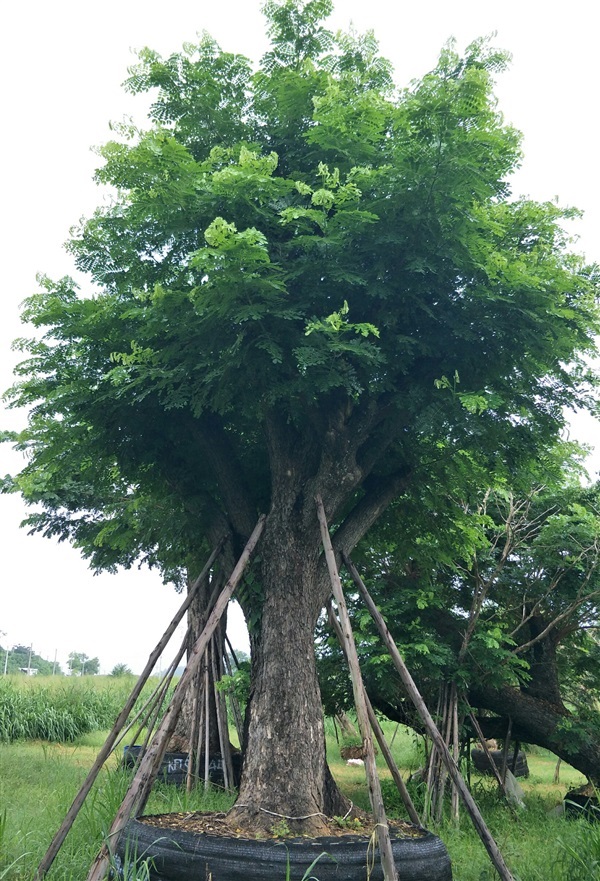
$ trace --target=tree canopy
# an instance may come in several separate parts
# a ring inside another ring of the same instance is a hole
[[[461,55],[448,43],[434,70],[400,90],[372,34],[332,34],[325,26],[330,0],[269,0],[264,7],[271,46],[256,71],[247,59],[225,52],[207,35],[166,59],[146,48],[125,84],[131,92],[153,94],[148,129],[117,124],[114,140],[99,149],[98,183],[109,188],[109,200],[73,230],[69,245],[76,266],[89,276],[90,288],[82,293],[71,279],[45,280],[25,305],[23,317],[36,329],[36,339],[19,343],[26,355],[10,399],[30,412],[27,428],[14,439],[30,460],[4,487],[41,506],[28,520],[33,529],[73,542],[99,568],[145,560],[175,580],[182,569],[197,567],[206,546],[225,533],[232,561],[263,511],[268,514],[260,558],[239,594],[253,629],[253,692],[248,750],[242,803],[264,802],[295,816],[315,811],[314,796],[299,802],[290,794],[299,781],[283,770],[275,791],[265,778],[285,760],[260,739],[265,719],[287,714],[286,724],[276,731],[294,768],[303,768],[303,790],[324,793],[306,782],[324,773],[324,752],[317,748],[320,706],[312,650],[313,629],[328,590],[314,505],[315,494],[323,496],[337,551],[353,549],[399,493],[421,494],[420,482],[437,462],[475,450],[489,465],[509,472],[550,446],[564,423],[564,407],[588,405],[594,384],[586,363],[598,331],[597,270],[570,252],[562,223],[573,211],[511,195],[509,177],[520,161],[520,135],[503,120],[493,93],[494,78],[506,66],[507,56],[478,39]],[[289,688],[290,670],[307,686]],[[295,724],[296,746],[284,743]]]
[[[30,424],[18,441],[32,456],[16,487],[46,510],[32,519],[35,527],[75,540],[99,567],[109,564],[111,545],[117,561],[129,563],[143,550],[149,562],[165,561],[170,543],[180,565],[190,541],[198,541],[197,521],[214,522],[217,509],[248,532],[247,512],[268,507],[270,463],[262,426],[269,418],[326,436],[329,421],[352,420],[369,435],[361,455],[386,476],[414,463],[408,448],[431,436],[492,436],[494,445],[535,442],[563,424],[563,406],[581,403],[586,390],[582,356],[593,348],[596,273],[567,251],[561,220],[573,212],[510,197],[508,177],[520,158],[519,135],[503,122],[492,95],[493,78],[507,59],[480,40],[461,58],[447,45],[436,69],[406,89],[397,91],[372,35],[334,37],[321,25],[330,3],[268,3],[265,8],[273,46],[254,75],[247,59],[225,53],[208,37],[165,60],[145,49],[125,85],[133,92],[153,91],[150,130],[117,127],[121,138],[101,148],[98,181],[113,188],[113,200],[74,230],[69,246],[78,268],[88,272],[98,291],[83,297],[71,280],[49,281],[26,303],[24,319],[42,330],[42,339],[21,343],[28,355],[13,401],[31,408]],[[215,483],[212,457],[197,452],[221,444],[239,471],[235,503]],[[186,534],[182,508],[192,509],[193,537]],[[156,495],[167,501],[156,518]]]

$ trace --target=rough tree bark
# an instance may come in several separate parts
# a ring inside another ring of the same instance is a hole
[[[324,559],[314,498],[320,494],[331,522],[342,512],[343,516],[333,540],[336,552],[350,551],[395,495],[405,474],[389,475],[382,481],[365,482],[382,446],[391,441],[396,427],[373,433],[375,413],[354,413],[347,403],[332,411],[326,436],[314,437],[308,428],[301,434],[275,413],[267,420],[271,486],[270,508],[259,551],[260,561],[258,575],[263,599],[258,631],[252,635],[252,684],[247,719],[240,797],[232,810],[232,820],[253,829],[267,828],[283,816],[292,832],[326,835],[325,817],[346,813],[349,804],[335,785],[326,761],[322,703],[316,671],[314,633],[317,620],[331,589]]]
[[[318,544],[305,542],[291,530],[277,529],[271,524],[260,547],[262,582],[265,595],[259,637],[254,640],[252,663],[252,690],[249,708],[244,762],[239,800],[234,810],[240,821],[253,828],[269,827],[283,815],[291,830],[325,835],[324,817],[345,813],[348,805],[333,782],[326,763],[323,715],[314,654],[314,631],[323,600],[322,580],[319,576]]]

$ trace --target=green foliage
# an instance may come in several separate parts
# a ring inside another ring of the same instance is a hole
[[[65,679],[35,680],[4,676],[0,680],[0,742],[9,743],[14,741],[39,739],[51,742],[72,742],[84,734],[110,727],[121,710],[128,694],[127,685],[115,690],[87,682],[73,682]]]
[[[126,664],[122,663],[118,663],[112,668],[110,675],[117,678],[133,675],[131,670]]]
[[[589,823],[579,820],[580,834],[575,842],[568,841],[559,837],[558,844],[562,851],[560,862],[564,876],[575,881],[600,881],[600,830],[597,823]],[[582,835],[581,827],[585,827],[585,831]]]
[[[99,294],[83,297],[70,279],[41,281],[41,290],[27,301],[23,315],[39,332],[35,340],[18,342],[28,359],[18,368],[19,382],[8,395],[14,404],[31,408],[29,427],[13,439],[31,457],[27,467],[3,486],[42,506],[27,519],[32,530],[74,542],[98,569],[144,561],[177,583],[191,556],[198,560],[198,520],[206,527],[226,501],[198,445],[215,444],[222,426],[255,510],[268,505],[270,464],[260,428],[275,410],[298,431],[319,424],[337,399],[351,409],[380,411],[389,439],[375,465],[382,475],[419,462],[433,437],[452,448],[459,434],[478,447],[536,442],[562,425],[564,405],[583,400],[587,380],[581,355],[594,348],[596,273],[568,253],[561,222],[572,213],[557,206],[510,199],[507,178],[520,159],[519,135],[503,123],[493,95],[493,79],[506,66],[506,56],[479,39],[460,57],[448,43],[435,69],[403,91],[395,91],[389,63],[380,57],[374,35],[332,34],[322,24],[332,7],[329,0],[272,2],[264,5],[271,48],[254,74],[246,58],[225,52],[207,34],[166,59],[144,48],[125,85],[133,94],[153,93],[148,131],[115,126],[116,139],[100,149],[99,182],[113,187],[116,198],[75,229],[69,246],[76,263],[98,286]],[[460,376],[461,390],[445,397],[449,376]]]
[[[99,671],[100,663],[98,658],[91,658],[84,653],[80,652],[71,652],[68,658],[67,665],[72,675],[78,675],[82,676],[89,675],[96,675]]]
[[[35,652],[31,651],[30,647],[22,645],[15,645],[10,648],[0,646],[0,672],[4,672],[5,666],[7,674],[16,674],[29,667],[37,671],[37,675],[41,676],[52,675],[62,675],[62,671],[59,664],[43,658]]]
[[[238,702],[243,711],[248,701],[250,693],[250,680],[251,666],[249,661],[240,661],[239,667],[230,675],[223,675],[216,687],[221,691],[235,698]]]
[[[575,213],[552,203],[513,198],[508,181],[521,160],[520,135],[504,122],[494,95],[494,80],[508,58],[480,39],[461,56],[448,43],[433,71],[399,90],[372,34],[331,34],[324,25],[331,0],[268,0],[264,7],[271,46],[255,72],[246,58],[225,52],[207,35],[166,59],[146,48],[130,72],[127,89],[153,98],[147,130],[115,126],[114,140],[100,148],[99,181],[113,196],[73,230],[68,250],[91,286],[82,292],[71,279],[43,279],[22,310],[35,333],[16,344],[24,356],[8,401],[30,413],[25,430],[8,437],[27,458],[23,470],[3,482],[2,491],[19,493],[34,507],[26,522],[31,531],[73,543],[97,570],[147,563],[178,585],[224,534],[223,571],[237,558],[260,512],[270,512],[263,546],[238,593],[254,637],[258,638],[268,589],[288,592],[290,608],[317,609],[318,569],[314,565],[314,596],[299,604],[302,586],[280,560],[284,537],[316,561],[319,549],[313,497],[322,494],[338,547],[352,549],[367,535],[359,556],[408,664],[420,680],[520,685],[531,673],[531,655],[518,620],[523,584],[534,607],[576,625],[596,618],[596,606],[578,595],[596,569],[587,542],[595,519],[562,503],[503,565],[496,579],[509,490],[517,497],[531,472],[546,486],[558,468],[553,451],[569,406],[590,406],[596,380],[587,365],[599,330],[598,268],[571,254],[563,226]],[[351,594],[366,677],[390,703],[398,701],[398,685],[376,636]],[[335,646],[322,634],[323,674],[333,710],[348,702],[348,680]],[[489,486],[495,506],[483,505],[481,496]],[[466,620],[475,624],[463,647]]]
[[[516,495],[498,472],[496,488],[481,489],[478,458],[470,455],[468,476],[457,470],[457,460],[443,464],[440,484],[433,484],[430,465],[428,490],[415,505],[412,495],[396,500],[355,557],[362,575],[382,611],[392,635],[430,706],[435,706],[440,682],[453,682],[468,695],[478,691],[510,687],[559,707],[566,703],[572,713],[561,715],[553,736],[556,748],[576,763],[576,756],[590,744],[598,725],[598,642],[595,635],[600,613],[600,522],[597,486],[582,488],[577,479],[578,471],[553,471],[552,460],[531,464],[527,480],[521,476],[523,495]],[[411,719],[412,710],[371,621],[350,582],[346,590],[366,684],[376,705],[393,717]],[[319,675],[327,712],[351,705],[352,698],[348,675],[336,642],[324,630],[319,646]],[[535,485],[542,466],[547,486]],[[449,482],[446,475],[450,469],[459,479]],[[561,459],[555,449],[555,465]],[[452,484],[451,494],[443,489]]]

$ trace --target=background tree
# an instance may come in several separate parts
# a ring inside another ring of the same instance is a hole
[[[600,587],[600,516],[597,486],[583,488],[573,479],[561,485],[531,488],[518,496],[506,484],[474,494],[470,499],[457,493],[443,504],[443,489],[436,496],[436,509],[422,514],[417,532],[400,499],[377,535],[372,535],[361,559],[363,571],[394,635],[430,704],[435,706],[440,683],[457,683],[463,695],[463,713],[470,706],[494,713],[481,721],[489,736],[503,737],[511,718],[514,738],[547,747],[593,779],[600,779],[600,755],[594,734],[600,719],[591,696],[598,693],[595,684]],[[420,727],[369,619],[358,601],[355,614],[366,678],[373,702],[389,716]],[[340,658],[335,642],[323,645],[321,676],[329,712],[348,705],[350,697],[345,675],[338,673]],[[535,476],[536,465],[532,465],[528,480]]]
[[[67,665],[72,675],[96,675],[99,671],[100,663],[98,658],[90,658],[87,654],[80,652],[71,652],[68,657]]]
[[[119,678],[132,675],[132,671],[126,664],[122,663],[118,663],[112,668],[110,675],[114,677]]]
[[[346,809],[326,766],[321,704],[313,648],[314,629],[329,588],[313,498],[322,495],[338,552],[352,550],[398,495],[423,492],[414,475],[425,473],[430,454],[459,449],[467,440],[514,462],[543,450],[563,424],[564,405],[585,405],[591,386],[582,356],[592,350],[597,326],[594,271],[567,252],[559,206],[511,199],[507,178],[520,159],[519,135],[502,121],[493,96],[493,77],[506,60],[480,40],[462,58],[448,45],[435,70],[404,91],[397,91],[372,35],[335,37],[323,26],[330,0],[285,0],[265,4],[271,48],[254,74],[246,60],[223,53],[209,38],[166,60],[146,50],[127,83],[131,91],[155,91],[149,131],[120,127],[121,140],[105,145],[97,181],[110,186],[115,198],[74,231],[69,250],[98,291],[82,297],[71,280],[45,281],[23,312],[37,330],[12,400],[31,409],[29,425],[16,441],[30,456],[26,468],[7,485],[44,509],[30,520],[33,528],[71,540],[93,559],[149,556],[167,570],[179,548],[179,565],[201,558],[205,543],[226,534],[225,562],[235,559],[261,512],[268,513],[260,553],[239,594],[251,629],[252,675],[243,776],[235,820],[260,829],[272,822],[267,811],[308,819],[291,824],[300,831],[323,832],[323,817]]]

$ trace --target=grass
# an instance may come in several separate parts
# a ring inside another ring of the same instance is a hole
[[[0,742],[9,743],[27,739],[38,739],[50,742],[72,742],[86,733],[110,727],[123,706],[135,682],[135,678],[125,677],[118,679],[107,677],[37,677],[8,676],[0,678]]]
[[[509,867],[520,881],[600,881],[600,824],[592,825],[583,819],[569,820],[551,814],[568,790],[584,781],[581,774],[562,764],[560,784],[553,783],[556,758],[538,749],[528,756],[531,777],[519,781],[526,793],[526,810],[515,817],[498,798],[493,779],[472,775],[473,793]],[[106,732],[95,731],[79,736],[69,744],[35,740],[0,744],[0,881],[30,881],[103,742]],[[101,774],[65,842],[49,874],[48,881],[83,881],[125,793],[129,776],[120,769],[117,755],[113,756]],[[446,843],[452,859],[455,881],[491,881],[495,878],[488,857],[464,809],[457,827],[446,817],[437,832]],[[188,795],[184,789],[158,783],[153,791],[146,813],[183,812],[197,810],[228,810],[233,798],[214,791],[205,794],[202,787]],[[332,724],[327,724],[327,740],[330,765],[341,788],[358,806],[369,808],[363,769],[341,761]],[[401,729],[394,740],[393,751],[405,778],[422,764],[422,747],[420,739]],[[405,815],[382,757],[376,757],[389,816]],[[138,862],[125,868],[126,881],[147,881],[147,867],[142,854]],[[391,722],[383,724],[389,742],[396,728]],[[308,876],[318,878],[318,863],[308,871]],[[416,803],[420,792],[413,786]]]

